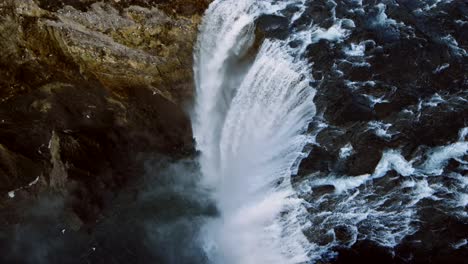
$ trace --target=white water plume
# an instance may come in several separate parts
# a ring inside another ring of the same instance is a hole
[[[201,154],[200,161],[205,186],[211,188],[221,216],[205,224],[202,237],[208,256],[213,263],[234,264],[275,263],[282,264],[307,262],[310,245],[302,232],[301,217],[305,212],[290,183],[290,177],[300,158],[305,155],[302,151],[309,138],[306,134],[307,126],[315,114],[313,99],[315,91],[309,84],[309,67],[305,62],[295,59],[290,53],[286,41],[265,40],[251,65],[244,65],[244,71],[234,68],[254,42],[255,19],[262,14],[271,14],[283,8],[284,3],[273,4],[268,1],[214,1],[207,12],[202,25],[195,56],[195,72],[197,95],[193,124],[194,134]]]

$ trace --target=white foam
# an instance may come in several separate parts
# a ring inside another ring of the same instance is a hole
[[[411,163],[404,158],[399,151],[395,150],[386,150],[383,154],[381,159],[376,167],[375,171],[372,175],[373,178],[379,178],[385,176],[386,173],[392,170],[397,172],[403,176],[408,176],[412,175],[415,171]]]
[[[459,134],[459,138],[458,136],[459,141],[466,141],[466,138],[468,134],[468,127],[463,127],[465,128],[460,129]]]
[[[440,96],[440,95],[436,93],[428,100],[423,102],[422,104],[425,106],[431,107],[435,107],[444,102],[446,101]]]
[[[425,11],[428,11],[432,9],[437,7],[440,3],[449,3],[453,1],[454,0],[436,0],[432,5],[430,4],[426,5],[424,8]]]
[[[366,48],[364,43],[361,42],[360,44],[351,43],[350,47],[346,47],[344,51],[348,56],[364,56]]]
[[[354,151],[353,146],[349,143],[340,149],[339,156],[341,159],[345,159],[352,155]]]
[[[392,247],[396,245],[407,235],[413,233],[416,229],[410,224],[415,214],[414,206],[409,204],[399,204],[392,203],[388,206],[383,206],[386,201],[398,201],[395,197],[393,192],[375,197],[376,188],[373,188],[372,179],[370,175],[363,175],[356,177],[338,177],[334,176],[321,179],[311,179],[309,184],[313,186],[327,184],[335,186],[335,192],[330,194],[323,195],[317,200],[310,203],[308,208],[313,225],[309,231],[314,234],[313,238],[339,226],[345,226],[349,235],[349,240],[341,241],[337,240],[336,235],[330,242],[326,243],[319,241],[322,252],[326,252],[325,256],[333,257],[335,255],[329,250],[335,246],[351,246],[359,239],[368,239],[386,247]]]
[[[425,198],[430,198],[434,200],[437,200],[438,198],[434,196],[435,191],[429,184],[426,179],[423,179],[418,181],[414,181],[415,183],[413,192],[414,194],[412,197],[412,201],[409,205],[414,205],[418,203],[420,201]]]
[[[461,239],[461,240],[451,246],[455,249],[459,249],[467,245],[468,245],[468,240],[466,239]]]
[[[330,177],[313,180],[309,182],[310,186],[316,186],[331,185],[335,187],[335,194],[339,194],[345,191],[351,190],[355,188],[360,186],[370,179],[370,175],[367,174],[365,175],[349,177],[340,177],[330,176]]]
[[[367,62],[352,62],[351,64],[355,67],[371,67],[371,64]]]
[[[330,28],[326,29],[320,28],[321,27],[316,27],[312,29],[311,38],[311,43],[316,43],[320,41],[322,39],[328,40],[332,42],[342,42],[348,35],[349,37],[350,32],[349,30],[342,28],[342,20],[337,20]]]
[[[341,21],[342,26],[348,28],[355,28],[356,26],[353,20],[349,19],[348,19],[342,18],[344,19],[340,19]]]
[[[449,63],[445,63],[441,65],[440,65],[435,69],[434,69],[433,73],[435,74],[439,73],[443,71],[449,67],[450,67],[450,64]]]
[[[390,19],[385,12],[386,8],[386,5],[382,3],[380,3],[376,5],[376,6],[378,10],[378,13],[374,20],[372,24],[374,26],[383,26],[396,25],[397,23],[394,19]]]
[[[464,193],[458,193],[457,195],[458,203],[457,201],[457,206],[463,207],[463,208],[467,206],[468,204],[468,194]]]
[[[423,166],[425,172],[434,175],[438,175],[442,174],[444,167],[450,159],[456,159],[468,154],[468,142],[458,142],[433,149],[429,154],[427,159]]]
[[[460,47],[457,41],[452,35],[449,34],[441,38],[441,41],[445,43],[447,46],[451,48],[453,52],[460,56],[467,56],[467,54],[466,50]]]
[[[345,85],[349,88],[353,90],[356,90],[362,87],[369,86],[373,87],[377,84],[376,83],[375,81],[369,81],[359,82],[355,81],[345,80]]]
[[[388,100],[384,99],[385,95],[382,96],[377,98],[371,95],[363,94],[369,101],[369,106],[372,108],[374,108],[376,104],[380,104],[382,103],[389,102]]]
[[[317,173],[309,176],[300,186],[301,196],[309,197],[315,186],[334,185],[335,191],[331,193],[324,193],[318,198],[314,196],[314,200],[308,204],[312,226],[309,231],[317,237],[329,232],[330,228],[345,225],[356,238],[351,238],[351,244],[347,241],[338,241],[336,235],[330,237],[328,242],[318,241],[323,245],[319,247],[324,256],[334,256],[329,250],[335,246],[348,246],[360,239],[369,239],[385,247],[393,248],[405,237],[416,232],[418,227],[413,224],[423,219],[418,219],[419,204],[423,201],[429,201],[444,205],[440,209],[461,219],[468,219],[468,215],[465,209],[468,204],[468,176],[452,172],[441,174],[449,159],[455,158],[463,167],[466,162],[462,159],[466,154],[466,128],[462,128],[459,132],[459,142],[433,148],[409,161],[404,158],[399,150],[392,149],[384,151],[381,158],[372,175],[364,175],[356,177],[339,176],[333,175],[324,176]],[[463,240],[453,244],[454,248],[464,247],[467,243]],[[383,178],[391,171],[395,171],[399,174],[394,177]]]
[[[378,136],[382,138],[389,139],[395,134],[388,131],[392,124],[387,124],[380,121],[370,121],[368,124],[368,130],[372,130]]]

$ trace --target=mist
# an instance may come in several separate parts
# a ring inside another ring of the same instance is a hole
[[[84,226],[76,230],[70,224],[69,216],[65,209],[66,201],[63,195],[48,193],[41,194],[33,204],[22,208],[21,222],[11,229],[0,228],[0,263],[170,263],[207,263],[206,257],[199,243],[199,232],[201,224],[209,218],[216,217],[217,212],[207,193],[197,185],[200,175],[197,163],[191,159],[175,161],[159,156],[149,158],[145,156],[145,174],[139,179],[128,186],[112,199],[112,204],[103,214],[94,226]]]

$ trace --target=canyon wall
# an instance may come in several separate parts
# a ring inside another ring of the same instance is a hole
[[[0,126],[0,209],[2,224],[9,225],[19,221],[17,211],[21,210],[20,201],[27,203],[44,193],[53,192],[63,197],[72,223],[78,228],[84,223],[93,222],[116,192],[128,182],[142,173],[145,153],[154,153],[174,158],[180,158],[194,153],[191,127],[187,111],[193,94],[192,49],[197,33],[197,27],[209,1],[174,1],[116,0],[112,1],[66,0],[55,1],[43,0],[8,0],[0,2]]]

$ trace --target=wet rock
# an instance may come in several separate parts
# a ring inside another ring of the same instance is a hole
[[[320,86],[326,88],[318,92],[320,93],[316,100],[317,104],[321,106],[325,109],[325,115],[327,120],[333,124],[342,125],[349,124],[353,122],[366,121],[372,120],[374,116],[373,109],[369,107],[365,98],[358,94],[353,93],[344,83],[325,82]]]
[[[312,1],[307,3],[306,11],[294,22],[293,27],[300,28],[306,26],[312,22],[325,28],[329,27],[333,22],[331,18],[333,13],[333,3],[325,1]]]
[[[336,56],[336,52],[330,44],[328,40],[321,39],[316,43],[309,45],[306,50],[307,56],[311,62],[314,62],[313,70],[314,78],[318,80],[322,79],[322,76],[316,76],[319,74],[329,70],[332,66],[334,62],[333,61],[334,56]]]
[[[353,230],[351,230],[349,226],[343,225],[339,225],[335,227],[334,226],[334,230],[337,241],[338,239],[341,243],[346,244],[351,244],[355,242],[356,241],[352,241],[356,238],[354,236],[358,234],[353,234]]]
[[[466,107],[460,106],[466,95],[462,92],[466,87],[466,75],[460,70],[467,67],[460,59],[460,54],[455,53],[456,48],[440,40],[448,30],[453,34],[459,27],[445,17],[449,14],[463,20],[460,10],[464,8],[460,3],[436,5],[437,11],[426,12],[420,16],[415,15],[414,1],[400,1],[400,6],[387,3],[384,11],[387,21],[383,24],[369,26],[370,21],[374,21],[384,8],[375,1],[365,2],[362,7],[370,13],[360,13],[353,1],[338,1],[335,9],[336,17],[352,19],[356,25],[349,37],[340,43],[332,43],[323,40],[308,47],[307,57],[313,65],[313,77],[320,80],[316,86],[317,92],[315,102],[319,111],[324,113],[324,120],[331,128],[320,132],[317,138],[318,145],[325,146],[328,153],[339,153],[339,148],[348,142],[353,145],[355,153],[347,161],[336,163],[331,172],[348,175],[358,175],[373,172],[383,150],[389,148],[403,149],[405,155],[410,155],[418,145],[436,146],[455,141],[459,130],[466,124]],[[394,135],[386,139],[366,131],[370,121],[378,121],[390,125]],[[351,56],[342,51],[360,43],[365,47],[364,56]],[[320,14],[325,17],[329,16],[325,1],[317,1],[312,4],[316,7],[322,6]],[[384,34],[387,29],[398,30],[398,38],[387,39],[378,34]],[[444,102],[430,103],[435,94],[439,94]],[[303,161],[311,164],[312,155]],[[434,21],[443,21],[441,25]],[[351,13],[348,8],[355,8]],[[329,133],[333,130],[342,132]],[[306,174],[314,171],[308,170]]]
[[[311,189],[312,192],[315,198],[318,198],[326,194],[332,193],[335,191],[335,187],[332,185],[322,185],[320,186],[316,186]]]
[[[385,145],[385,141],[378,137],[372,133],[367,132],[362,134],[356,134],[354,139],[355,140],[351,141],[354,147],[355,154],[345,161],[344,166],[347,169],[343,170],[348,173],[346,174],[355,176],[372,173],[374,172],[375,168],[379,161]]]
[[[321,172],[326,173],[330,172],[330,168],[332,163],[335,157],[324,148],[319,146],[313,145],[307,158],[302,160],[299,167],[299,172],[298,176],[301,177],[305,176],[314,172],[320,171]]]
[[[289,20],[285,17],[274,15],[261,15],[256,21],[256,30],[261,31],[265,38],[269,38],[286,39],[289,34]]]
[[[351,247],[351,249],[344,248],[338,249],[338,256],[332,263],[340,264],[343,263],[369,263],[369,264],[378,262],[384,264],[406,263],[404,260],[398,257],[394,257],[386,248],[379,246],[372,242],[368,241],[363,241],[357,243]]]
[[[431,219],[431,221],[425,221],[421,223],[418,231],[414,234],[405,238],[403,242],[396,248],[397,253],[402,259],[417,260],[415,263],[449,263],[462,264],[468,255],[468,252],[463,248],[458,249],[453,247],[459,242],[467,237],[466,227],[466,223],[457,217],[447,215],[433,206],[431,201],[423,201],[423,208],[420,213],[422,219]]]
[[[327,124],[326,128],[317,129],[313,127],[309,130],[317,133],[316,140],[317,147],[300,164],[298,174],[303,176],[291,179],[299,187],[302,179],[306,183],[313,177],[356,176],[373,173],[384,152],[390,149],[398,150],[407,161],[411,161],[413,167],[422,166],[426,154],[430,149],[459,141],[458,132],[468,124],[467,100],[466,27],[466,15],[467,5],[461,1],[415,1],[409,0],[387,1],[353,1],[343,0],[333,1],[335,5],[325,1],[313,1],[292,27],[300,29],[313,21],[319,26],[329,29],[331,13],[338,19],[352,19],[356,28],[347,27],[351,34],[340,41],[321,41],[308,46],[306,57],[312,65],[312,75],[317,93],[314,99],[318,113],[317,120]],[[336,225],[335,238],[342,247],[337,247],[338,257],[329,263],[462,263],[466,257],[466,248],[456,250],[452,247],[465,236],[466,223],[449,214],[448,203],[442,204],[456,194],[440,192],[420,200],[415,208],[422,223],[414,223],[418,231],[404,239],[394,250],[381,246],[358,235],[356,243],[347,244],[350,239],[346,228]],[[400,187],[407,178],[401,176],[395,171],[389,171],[381,178],[370,181],[377,195],[386,195]],[[311,203],[309,213],[325,212],[343,209],[332,199],[316,204],[315,189],[302,195]],[[411,187],[401,188],[401,197],[387,199],[382,205],[394,210],[403,203],[408,203],[411,199],[405,196]],[[441,177],[465,173],[459,161],[450,159]],[[352,146],[352,154],[340,159],[340,149],[346,146]],[[312,226],[320,226],[325,220],[315,216]],[[367,188],[363,185],[359,188],[350,189],[350,194]],[[441,202],[429,197],[439,197]],[[439,181],[451,181],[449,177]],[[309,236],[319,236],[312,232]],[[382,130],[376,128],[376,123]]]

